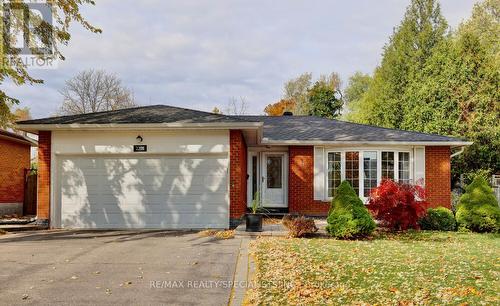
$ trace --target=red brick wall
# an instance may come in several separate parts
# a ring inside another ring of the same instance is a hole
[[[450,208],[451,206],[451,177],[450,154],[450,146],[427,146],[425,149],[425,182],[427,199],[433,207],[442,206]]]
[[[247,149],[243,135],[240,130],[230,130],[230,218],[237,219],[242,217],[246,213],[247,191]]]
[[[37,215],[38,220],[49,220],[50,216],[50,176],[51,154],[51,131],[39,131],[38,148],[38,192]]]
[[[314,201],[314,187],[313,183],[314,175],[314,146],[289,146],[289,181],[288,196],[289,212],[307,215],[327,215],[330,205],[328,202]]]
[[[30,145],[17,142],[1,138],[0,141],[0,205],[3,203],[22,203],[24,199],[24,170],[30,168]]]

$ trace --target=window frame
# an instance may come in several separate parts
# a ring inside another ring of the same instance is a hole
[[[358,195],[363,202],[367,202],[368,198],[364,196],[364,164],[363,160],[364,152],[376,152],[377,156],[377,186],[380,185],[382,178],[382,152],[394,152],[394,181],[399,181],[399,152],[409,153],[409,172],[410,182],[413,182],[414,170],[414,158],[413,147],[395,147],[391,148],[383,147],[344,147],[342,148],[325,148],[323,157],[325,175],[324,176],[324,199],[327,201],[331,201],[333,197],[330,197],[328,193],[328,153],[341,153],[341,182],[346,179],[345,167],[346,159],[346,152],[359,152],[359,173],[358,177],[359,183],[359,193]]]
[[[331,151],[326,153],[326,170],[325,174],[326,178],[326,186],[325,184],[326,189],[326,193],[327,197],[332,198],[334,198],[329,196],[329,188],[330,190],[329,181],[329,164],[328,166],[329,160],[329,154],[332,153],[339,153],[340,155],[340,173],[341,177],[340,178],[340,182],[341,182],[346,179],[345,178],[345,166],[344,159],[345,153],[341,151]]]

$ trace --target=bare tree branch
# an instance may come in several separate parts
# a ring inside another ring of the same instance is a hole
[[[128,88],[122,86],[121,81],[116,75],[107,73],[103,70],[86,70],[79,73],[73,78],[67,81],[65,85],[60,91],[63,98],[63,103],[58,112],[62,115],[66,115],[81,114],[93,112],[122,109],[136,106],[133,94]]]
[[[225,114],[230,115],[243,115],[247,113],[248,108],[248,104],[246,101],[245,97],[240,97],[239,100],[235,97],[230,97],[229,101],[225,110]]]

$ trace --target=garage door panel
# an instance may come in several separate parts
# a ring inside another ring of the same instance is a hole
[[[84,216],[86,217],[67,221],[68,227],[79,228],[124,228],[124,223],[127,228],[166,228],[175,229],[200,228],[199,222],[198,220],[203,216],[186,214],[179,215],[175,214],[157,215],[144,215],[140,218],[136,216],[125,216],[118,214],[110,214],[106,215],[98,214]],[[206,222],[204,228],[215,228],[220,227],[220,224],[227,223],[227,215],[219,214],[207,214],[206,217],[213,222]]]
[[[227,227],[229,206],[227,173],[228,163],[227,158],[208,156],[190,158],[186,157],[166,157],[117,158],[105,157],[78,157],[60,158],[60,177],[61,223],[63,227],[106,228],[138,228],[143,227],[156,228],[190,228]]]

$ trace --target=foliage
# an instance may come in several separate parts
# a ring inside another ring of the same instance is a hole
[[[347,181],[344,181],[338,186],[337,193],[332,200],[332,205],[327,220],[328,224],[326,229],[333,237],[346,239],[360,237],[369,235],[375,229],[376,225],[367,209],[351,186]]]
[[[26,107],[22,108],[16,108],[15,111],[11,112],[9,116],[8,117],[0,118],[0,128],[7,129],[7,128],[11,128],[15,129],[15,127],[14,123],[17,121],[27,120],[32,119],[29,107]]]
[[[367,119],[363,118],[366,113],[359,108],[363,106],[363,101],[365,94],[368,90],[372,81],[372,77],[370,75],[357,71],[349,79],[347,86],[344,91],[344,105],[347,109],[344,110],[344,119],[349,121],[360,122],[367,122]]]
[[[39,59],[56,58],[61,60],[65,59],[59,49],[60,45],[67,45],[71,37],[69,30],[70,25],[75,22],[81,24],[85,29],[95,33],[101,33],[100,29],[93,26],[82,16],[81,12],[82,6],[95,4],[93,0],[68,0],[66,1],[51,1],[53,22],[50,24],[42,21],[39,15],[34,11],[28,9],[27,5],[28,1],[15,1],[14,8],[17,8],[8,20],[11,29],[8,33],[4,31],[4,41],[0,55],[3,64],[0,68],[0,83],[3,83],[6,79],[10,79],[15,85],[34,84],[42,83],[43,80],[34,78],[28,73],[27,68],[18,51],[7,46],[6,41],[16,42],[18,37],[24,37],[20,33],[25,30],[24,36],[32,38],[33,41],[40,41],[46,43],[50,42],[53,47],[53,54],[47,55],[38,50],[37,46],[29,46],[31,53]],[[20,103],[17,99],[8,95],[5,91],[0,90],[0,125],[4,125],[13,120],[12,119],[11,107]],[[28,18],[22,14],[15,13],[16,12],[28,12]]]
[[[456,218],[459,228],[479,232],[500,232],[500,209],[492,189],[484,178],[478,175],[469,186],[466,187],[466,191],[460,198],[456,214]]]
[[[419,222],[421,229],[427,230],[452,231],[456,229],[456,223],[455,218],[452,211],[444,207],[439,207],[435,208],[429,208],[426,214]]]
[[[296,105],[296,104],[295,100],[291,99],[281,99],[281,100],[275,103],[267,105],[264,110],[267,116],[282,116],[285,111],[293,111]]]
[[[303,237],[309,234],[316,233],[318,229],[315,224],[314,219],[303,216],[295,216],[287,215],[283,217],[282,224],[288,229],[288,233],[290,237],[297,238]]]
[[[94,112],[115,110],[119,109],[128,108],[136,106],[132,92],[121,84],[121,80],[114,74],[110,74],[103,70],[93,70],[91,69],[80,72],[74,77],[66,82],[64,87],[59,91],[63,97],[63,103],[59,112],[62,115],[69,115],[82,114]]]
[[[310,115],[328,118],[335,118],[339,116],[341,112],[343,103],[340,97],[336,97],[339,95],[339,91],[327,83],[325,82],[317,81],[312,88],[308,91],[308,114]]]
[[[217,114],[222,114],[222,113],[219,108],[215,107],[212,109],[212,113]]]
[[[500,251],[500,236],[492,234],[461,233],[453,232],[410,231],[405,233],[375,235],[370,241],[349,240],[341,241],[330,239],[296,239],[260,238],[251,244],[250,250],[256,261],[255,284],[247,292],[247,305],[461,305],[498,305],[498,275],[500,268],[496,259]]]
[[[392,181],[393,180],[383,180],[378,187],[371,190],[367,207],[370,211],[376,220],[380,221],[382,225],[394,230],[406,230],[410,228],[419,229],[418,220],[425,215],[428,204],[425,200],[425,192],[424,188],[418,185],[405,184]]]
[[[218,230],[209,229],[205,230],[198,232],[198,235],[202,237],[213,237],[217,239],[230,239],[234,238],[235,233],[234,230]]]
[[[295,115],[303,115],[307,114],[308,92],[311,85],[312,75],[311,73],[304,73],[298,77],[287,81],[284,85],[284,94],[283,98],[286,100],[292,100],[296,103],[295,107],[293,111]]]
[[[296,78],[287,81],[284,85],[284,92],[283,99],[277,103],[268,105],[264,111],[269,115],[281,115],[285,109],[291,111],[296,115],[313,115],[331,118],[337,117],[340,113],[342,108],[341,87],[341,81],[339,75],[334,72],[328,75],[321,75],[312,85],[312,73],[305,73]]]
[[[256,192],[254,198],[251,203],[250,209],[251,211],[251,213],[255,214],[265,210],[262,205],[260,198],[260,193],[258,192]]]
[[[500,170],[500,102],[500,42],[500,0],[486,0],[475,5],[470,19],[460,25],[457,30],[449,32],[436,0],[413,0],[400,24],[395,30],[384,50],[381,64],[376,69],[368,89],[351,110],[348,119],[356,122],[372,124],[394,128],[461,137],[474,142],[465,152],[452,160],[452,178],[457,182],[461,174],[466,174],[482,169],[495,172]]]

